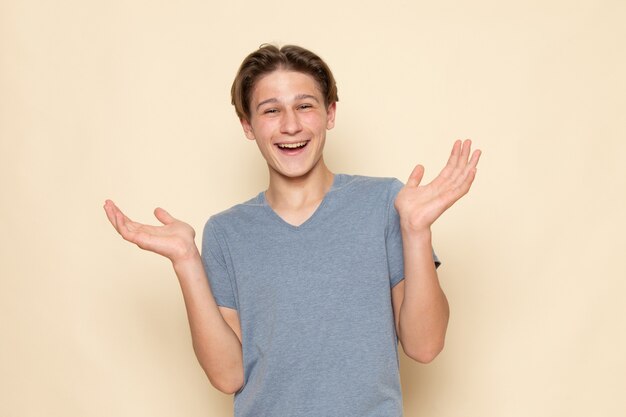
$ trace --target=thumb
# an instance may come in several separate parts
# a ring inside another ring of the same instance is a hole
[[[167,225],[175,221],[176,221],[176,219],[170,215],[167,211],[159,207],[157,207],[154,211],[155,216],[159,221],[165,225]]]
[[[417,187],[420,183],[423,177],[424,173],[424,167],[421,165],[416,165],[409,177],[409,178],[406,185],[408,186]]]

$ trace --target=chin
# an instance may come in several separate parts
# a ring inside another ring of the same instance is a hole
[[[270,172],[273,172],[284,178],[295,179],[307,177],[310,174],[324,167],[323,160],[321,157],[318,161],[301,161],[301,163],[297,163],[287,164],[280,164],[270,165]]]
[[[311,170],[307,170],[297,171],[292,170],[290,171],[278,171],[279,175],[286,178],[292,179],[296,179],[300,178],[305,177],[311,172]]]

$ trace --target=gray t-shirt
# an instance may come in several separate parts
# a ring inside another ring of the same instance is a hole
[[[397,343],[390,292],[392,287],[403,279],[402,245],[398,216],[393,204],[402,183],[398,180],[336,174],[331,188],[316,211],[305,223],[296,227],[285,222],[268,206],[263,193],[244,203],[211,217],[204,228],[202,257],[217,305],[237,309],[241,324],[244,367],[244,386],[235,396],[235,417],[397,417],[402,415],[402,403],[398,364]]]

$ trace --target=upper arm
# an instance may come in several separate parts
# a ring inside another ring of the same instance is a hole
[[[399,326],[400,310],[404,299],[405,289],[405,282],[406,281],[402,280],[391,289],[391,295],[395,326],[396,328],[396,333],[399,334]]]
[[[241,327],[239,317],[237,310],[231,308],[219,306],[219,310],[223,318],[236,335],[241,343],[242,339],[241,332]]]

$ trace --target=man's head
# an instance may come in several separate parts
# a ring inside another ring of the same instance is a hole
[[[237,115],[241,120],[249,120],[251,115],[250,110],[250,102],[255,85],[260,78],[277,70],[282,70],[300,72],[311,76],[316,82],[324,98],[326,108],[338,100],[337,89],[334,77],[326,63],[317,55],[299,46],[289,45],[284,46],[280,49],[273,45],[265,44],[245,58],[240,67],[231,89],[232,103],[235,107]]]

